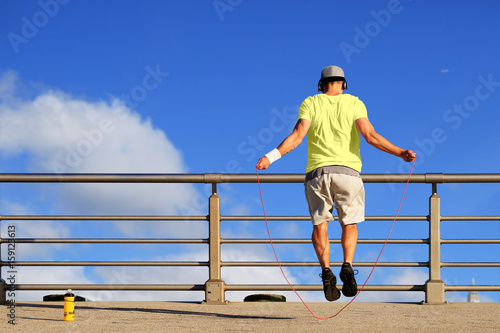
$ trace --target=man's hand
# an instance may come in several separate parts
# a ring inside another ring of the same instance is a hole
[[[411,150],[406,150],[402,152],[400,156],[405,162],[411,162],[415,160],[416,158],[416,154]]]
[[[266,169],[269,167],[270,163],[269,159],[265,156],[261,158],[260,158],[256,166],[259,170]]]

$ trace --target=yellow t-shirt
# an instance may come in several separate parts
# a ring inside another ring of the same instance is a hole
[[[360,146],[360,135],[355,125],[355,120],[363,117],[367,117],[367,111],[364,103],[354,96],[347,94],[342,94],[335,96],[322,94],[307,97],[302,103],[299,109],[299,118],[309,120],[311,124],[307,134],[308,160],[306,169],[306,173],[311,171],[319,167],[331,165],[341,165],[349,167],[360,172],[362,165],[359,146]]]

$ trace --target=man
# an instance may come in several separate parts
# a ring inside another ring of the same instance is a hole
[[[357,223],[364,221],[364,199],[365,195],[363,183],[359,174],[361,170],[360,143],[360,133],[366,142],[378,149],[402,158],[405,162],[412,162],[417,156],[412,150],[405,150],[394,145],[376,132],[368,119],[365,105],[356,97],[342,92],[347,86],[343,70],[336,66],[328,66],[322,70],[317,90],[323,93],[306,98],[301,105],[299,111],[299,118],[291,134],[275,149],[258,160],[257,169],[267,169],[269,165],[298,146],[307,133],[308,159],[305,182],[305,193],[313,223],[312,242],[322,269],[322,277],[325,296],[328,301],[334,301],[341,297],[336,285],[337,279],[330,268],[330,260],[329,256],[330,244],[327,233],[328,224],[333,218],[332,213],[334,204],[342,230],[341,241],[344,260],[339,276],[343,282],[342,293],[349,298],[357,294],[357,285],[352,267],[352,262],[358,238]]]

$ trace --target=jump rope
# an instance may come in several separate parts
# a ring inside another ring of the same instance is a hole
[[[343,307],[336,313],[330,317],[326,317],[322,318],[315,315],[289,281],[284,272],[276,253],[272,239],[270,234],[269,227],[265,210],[261,187],[260,182],[258,169],[256,168],[257,179],[259,190],[267,231],[272,249],[277,262],[283,276],[290,287],[295,293],[313,317],[318,320],[325,320],[333,318],[338,315],[354,301],[361,292],[367,283],[371,276],[374,270],[377,265],[381,255],[387,243],[393,229],[395,222],[397,218],[411,177],[414,165],[416,160],[414,160],[410,171],[409,176],[404,189],[401,200],[398,207],[395,217],[393,221],[387,237],[371,271],[363,285],[353,298]]]

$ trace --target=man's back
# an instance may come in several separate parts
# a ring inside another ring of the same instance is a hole
[[[341,165],[349,167],[361,172],[361,160],[359,148],[360,142],[360,136],[354,121],[362,117],[367,117],[367,113],[365,105],[357,97],[347,94],[341,94],[334,96],[323,94],[318,94],[306,98],[299,109],[299,118],[309,120],[311,124],[307,133],[308,161],[306,172],[309,172],[321,166],[336,165]]]

